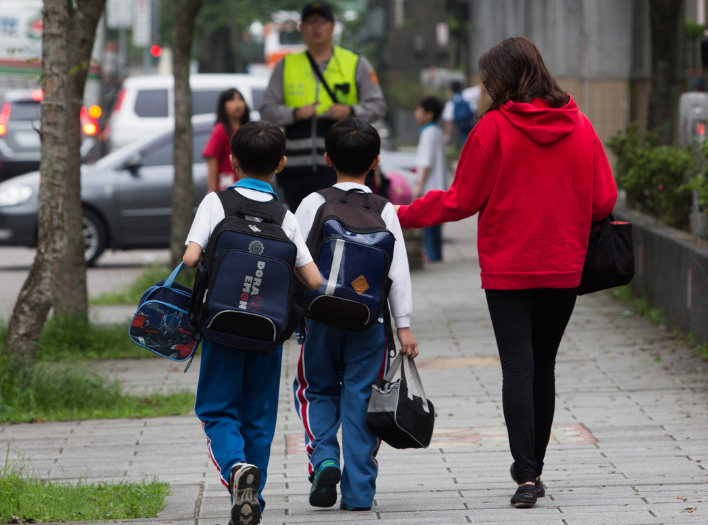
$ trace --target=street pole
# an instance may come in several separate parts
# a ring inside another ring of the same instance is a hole
[[[127,32],[125,28],[121,28],[119,31],[119,47],[118,70],[118,74],[119,78],[126,78],[126,67],[127,45]]]
[[[143,50],[143,74],[145,75],[149,75],[151,71],[151,55],[150,48],[146,46]]]

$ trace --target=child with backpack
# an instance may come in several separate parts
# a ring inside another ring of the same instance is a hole
[[[198,268],[189,313],[203,338],[201,365],[195,408],[207,438],[209,454],[220,475],[220,480],[232,496],[231,521],[232,525],[258,525],[265,503],[261,493],[265,484],[271,444],[276,425],[283,340],[289,336],[300,318],[291,303],[291,277],[293,273],[307,288],[318,289],[322,279],[301,234],[298,221],[278,203],[278,198],[269,183],[275,173],[285,165],[285,137],[278,127],[267,121],[245,123],[231,138],[231,161],[241,180],[226,190],[209,193],[200,204],[187,239],[188,246],[183,258],[185,265]]]
[[[325,162],[336,170],[338,182],[332,187],[310,195],[303,200],[295,214],[323,276],[323,283],[317,293],[309,292],[306,296],[306,337],[301,350],[294,387],[296,409],[304,425],[311,486],[309,502],[314,507],[332,507],[337,501],[337,484],[341,481],[341,510],[369,510],[373,503],[378,467],[375,457],[381,441],[366,427],[366,416],[373,383],[384,376],[388,367],[388,346],[395,350],[387,305],[389,299],[402,351],[411,357],[418,356],[418,347],[410,329],[410,317],[412,313],[412,291],[407,257],[401,229],[393,207],[388,201],[372,193],[364,183],[367,173],[379,164],[380,136],[371,125],[360,119],[339,120],[325,136]],[[344,469],[340,470],[340,450],[337,434],[341,423],[342,430]]]
[[[468,136],[475,124],[475,115],[482,92],[482,86],[479,85],[463,89],[462,83],[458,81],[452,81],[451,86],[452,96],[447,102],[444,108],[442,116],[445,123],[445,141],[450,142],[452,135],[453,127],[456,128],[459,136],[460,145],[464,145]]]
[[[443,109],[438,99],[433,97],[427,97],[419,102],[414,112],[414,116],[417,122],[421,127],[419,133],[420,137],[417,149],[416,169],[419,177],[415,191],[415,198],[421,197],[431,190],[444,190],[448,188],[446,173],[446,161],[443,131],[437,124]],[[423,229],[423,238],[425,251],[428,262],[437,262],[442,260],[442,224]]]

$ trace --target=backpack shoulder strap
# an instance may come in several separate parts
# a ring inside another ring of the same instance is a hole
[[[371,210],[381,215],[384,209],[389,202],[389,200],[381,196],[373,194],[369,194]]]
[[[280,226],[282,225],[287,212],[283,206],[274,199],[269,201],[261,202],[249,199],[245,197],[235,190],[224,190],[216,192],[222,204],[226,217],[230,217],[234,216],[239,217],[250,216],[257,217],[267,222],[271,222]]]

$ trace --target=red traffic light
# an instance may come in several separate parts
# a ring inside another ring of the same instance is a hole
[[[160,57],[162,52],[161,46],[157,45],[153,45],[150,49],[150,53],[155,57]]]

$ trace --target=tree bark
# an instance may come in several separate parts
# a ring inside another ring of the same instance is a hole
[[[4,349],[10,367],[18,373],[25,371],[35,362],[37,342],[51,307],[55,285],[54,277],[61,253],[66,250],[68,239],[64,221],[66,210],[68,145],[66,139],[66,131],[68,124],[66,73],[67,69],[67,55],[66,50],[70,3],[65,0],[45,0],[43,10],[42,63],[42,87],[45,95],[41,108],[41,177],[38,196],[38,245],[33,265],[16,302],[9,324]]]
[[[67,73],[66,90],[68,118],[66,133],[68,150],[67,167],[67,189],[65,207],[65,222],[68,239],[67,250],[61,254],[56,276],[56,285],[53,304],[56,314],[73,318],[87,319],[88,306],[87,301],[86,266],[84,256],[85,246],[83,234],[81,191],[81,157],[80,150],[82,138],[80,114],[89,67],[98,23],[104,9],[106,0],[77,0],[75,8],[70,8],[66,50],[67,54]]]
[[[682,47],[683,3],[676,0],[650,0],[649,4],[650,14],[652,65],[651,92],[648,111],[647,129],[659,131],[659,144],[668,144],[673,143],[675,122],[679,91],[680,62]]]
[[[193,143],[191,119],[192,111],[191,89],[189,83],[189,65],[196,17],[202,5],[202,0],[174,0],[175,18],[173,49],[174,90],[175,106],[174,159],[174,180],[172,198],[171,239],[170,243],[171,265],[175,266],[181,262],[184,251],[184,245],[193,217],[194,198],[193,193],[192,155]]]

